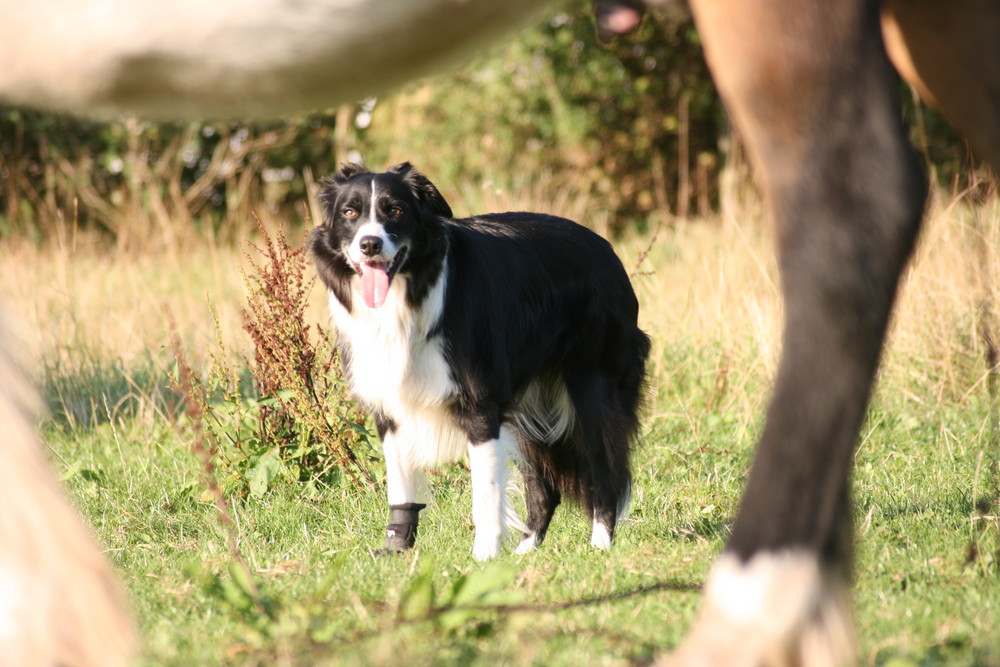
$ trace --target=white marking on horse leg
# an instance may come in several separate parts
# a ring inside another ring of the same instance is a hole
[[[500,438],[481,443],[473,443],[468,446],[472,487],[472,511],[475,528],[473,554],[476,559],[482,561],[491,559],[499,555],[505,515],[505,496],[507,480],[507,471],[504,453],[504,434]]]
[[[797,551],[776,553],[759,553],[744,565],[736,555],[727,554],[718,559],[713,567],[706,585],[706,600],[726,618],[737,624],[758,623],[777,626],[785,625],[787,618],[814,604],[820,593],[821,578],[818,561],[812,553]]]
[[[398,435],[391,433],[386,433],[382,443],[386,464],[386,469],[388,504],[393,505],[416,502],[422,502],[420,497],[426,492],[426,482],[424,469],[411,461],[409,456],[405,455],[405,450],[398,441]]]
[[[591,545],[599,549],[608,549],[611,547],[612,537],[610,528],[603,522],[598,519],[595,513],[592,523]]]
[[[816,553],[803,549],[779,552],[760,552],[744,563],[734,554],[725,554],[718,559],[712,569],[705,587],[704,607],[694,627],[678,651],[659,664],[672,666],[728,664],[781,665],[816,665],[830,667],[853,664],[855,657],[849,598],[846,585],[841,576],[824,569]]]

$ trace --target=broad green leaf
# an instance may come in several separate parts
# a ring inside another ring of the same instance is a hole
[[[407,589],[403,593],[399,608],[399,617],[405,620],[419,620],[428,616],[434,604],[434,595],[433,584],[430,572],[424,572],[416,577]]]

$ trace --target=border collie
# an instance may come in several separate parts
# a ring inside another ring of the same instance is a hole
[[[499,554],[505,524],[521,528],[525,535],[516,551],[523,554],[540,544],[563,494],[583,505],[592,521],[591,545],[606,549],[631,495],[630,449],[637,430],[650,339],[637,327],[637,300],[621,262],[604,238],[569,220],[535,213],[503,213],[457,219],[436,187],[407,162],[377,174],[355,164],[344,165],[324,182],[320,196],[325,218],[308,243],[320,277],[326,285],[341,358],[352,393],[373,415],[385,454],[390,519],[384,550],[400,551],[414,546],[419,512],[425,505],[425,468],[469,455],[475,530],[473,556],[483,561]],[[506,496],[508,459],[520,468],[525,485],[527,523],[521,523],[510,509]]]

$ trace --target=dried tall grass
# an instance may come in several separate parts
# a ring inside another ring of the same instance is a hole
[[[246,296],[241,274],[247,261],[234,247],[205,242],[180,257],[116,251],[63,236],[64,241],[42,247],[13,241],[0,246],[0,295],[35,333],[29,350],[47,365],[67,371],[97,357],[127,368],[152,357],[168,358],[169,336],[163,321],[167,309],[173,314],[195,365],[208,361],[198,355],[218,338],[208,300],[217,314],[224,349],[246,354],[250,342],[242,329],[241,307]],[[681,342],[696,347],[714,346],[722,362],[770,378],[780,351],[781,309],[778,274],[767,219],[755,206],[749,210],[714,219],[664,223],[651,245],[649,233],[629,235],[615,243],[640,296],[642,327],[651,332],[661,353],[652,355],[655,375],[668,379],[673,369],[667,367],[663,349]],[[928,217],[917,252],[905,275],[885,355],[882,382],[924,387],[935,400],[958,399],[987,378],[984,309],[1000,312],[991,302],[1000,259],[1000,203],[995,200],[974,208],[961,197],[939,196]],[[460,215],[496,210],[535,210],[563,215],[599,228],[603,220],[592,218],[587,200],[562,200],[539,183],[514,193],[483,186],[456,187],[452,203]],[[309,297],[308,321],[326,323],[325,297],[317,287]]]

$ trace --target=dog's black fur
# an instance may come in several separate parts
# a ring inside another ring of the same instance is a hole
[[[612,534],[618,516],[630,494],[630,450],[638,425],[650,339],[637,327],[638,304],[624,268],[605,239],[570,220],[534,213],[503,213],[457,219],[435,186],[406,162],[377,175],[358,165],[345,165],[325,182],[320,196],[325,218],[308,243],[320,276],[330,292],[339,349],[349,383],[375,417],[383,441],[411,417],[399,405],[427,399],[400,385],[359,391],[359,381],[369,374],[387,372],[357,355],[357,346],[369,343],[351,332],[362,310],[399,321],[431,317],[422,339],[410,343],[404,358],[419,373],[419,355],[440,353],[450,382],[425,378],[421,386],[433,385],[432,407],[472,446],[498,440],[504,424],[515,433],[526,490],[528,538],[540,543],[563,493],[578,502]],[[400,302],[371,307],[362,300],[359,277],[370,257],[387,275]],[[437,452],[437,442],[408,443],[412,457],[427,463],[454,456],[453,450]],[[571,403],[570,421],[560,428],[560,391]],[[390,257],[358,250],[383,250],[383,244],[396,252]],[[400,370],[408,386],[416,384]],[[443,289],[443,299],[437,299],[435,289]]]

